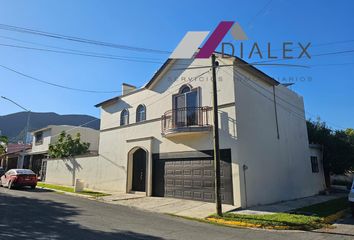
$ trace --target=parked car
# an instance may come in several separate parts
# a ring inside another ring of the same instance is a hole
[[[352,214],[353,218],[354,216],[354,178],[353,181],[349,194],[348,199],[349,200]]]
[[[1,168],[0,166],[0,177],[4,175],[5,171],[2,166]]]
[[[12,169],[8,171],[2,176],[1,175],[1,180],[0,182],[1,186],[7,187],[10,189],[17,187],[29,186],[33,189],[36,187],[37,183],[37,177],[35,173],[32,170],[28,169]]]

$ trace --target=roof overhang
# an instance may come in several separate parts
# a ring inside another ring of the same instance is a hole
[[[46,127],[42,128],[32,131],[31,134],[32,134],[43,131],[51,129],[52,127],[53,126],[49,125]]]
[[[136,93],[143,90],[151,88],[151,87],[160,77],[168,68],[170,66],[177,60],[168,58],[153,76],[145,86],[139,89],[133,91],[127,94],[118,96],[112,98],[99,103],[95,105],[95,107],[99,107],[116,102],[123,97]],[[279,82],[265,73],[258,69],[252,65],[241,59],[232,55],[224,54],[225,55],[229,57],[234,59],[235,65],[235,66],[239,66],[243,69],[252,73],[264,81],[271,85],[275,85],[276,86],[280,84]],[[217,52],[215,52],[215,54],[220,55],[223,53]]]

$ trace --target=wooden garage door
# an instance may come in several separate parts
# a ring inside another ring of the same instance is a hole
[[[211,202],[215,202],[214,178],[213,151],[208,151],[200,151],[200,157],[193,152],[178,154],[179,153],[169,154],[172,158],[161,158],[158,156],[154,156],[153,181],[153,196],[161,196],[179,198],[203,201]],[[221,190],[223,203],[233,204],[232,189],[231,158],[231,152],[228,148],[220,151],[221,163]],[[188,157],[189,154],[192,157]]]

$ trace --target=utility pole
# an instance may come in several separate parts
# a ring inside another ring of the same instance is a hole
[[[6,97],[2,96],[0,97],[14,104],[27,112],[26,126],[25,126],[23,142],[23,147],[21,157],[21,162],[22,164],[21,169],[23,166],[25,153],[27,140],[28,130],[29,132],[30,115],[31,111],[22,106],[16,102]]]
[[[222,216],[221,190],[220,163],[219,134],[218,111],[217,90],[216,68],[217,68],[219,64],[216,60],[216,57],[214,53],[212,56],[212,70],[213,92],[213,115],[214,125],[213,129],[214,149],[214,161],[215,183],[215,193],[216,207],[216,211],[218,216]]]

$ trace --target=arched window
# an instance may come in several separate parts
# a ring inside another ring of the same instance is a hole
[[[136,122],[138,122],[145,121],[146,119],[146,108],[145,106],[141,104],[141,105],[138,106],[136,112]]]
[[[191,89],[188,85],[184,85],[180,88],[179,92],[180,94],[184,94],[184,93],[192,91],[191,90]]]
[[[120,123],[121,127],[122,125],[126,125],[129,124],[129,111],[126,109],[124,109],[121,113]]]

